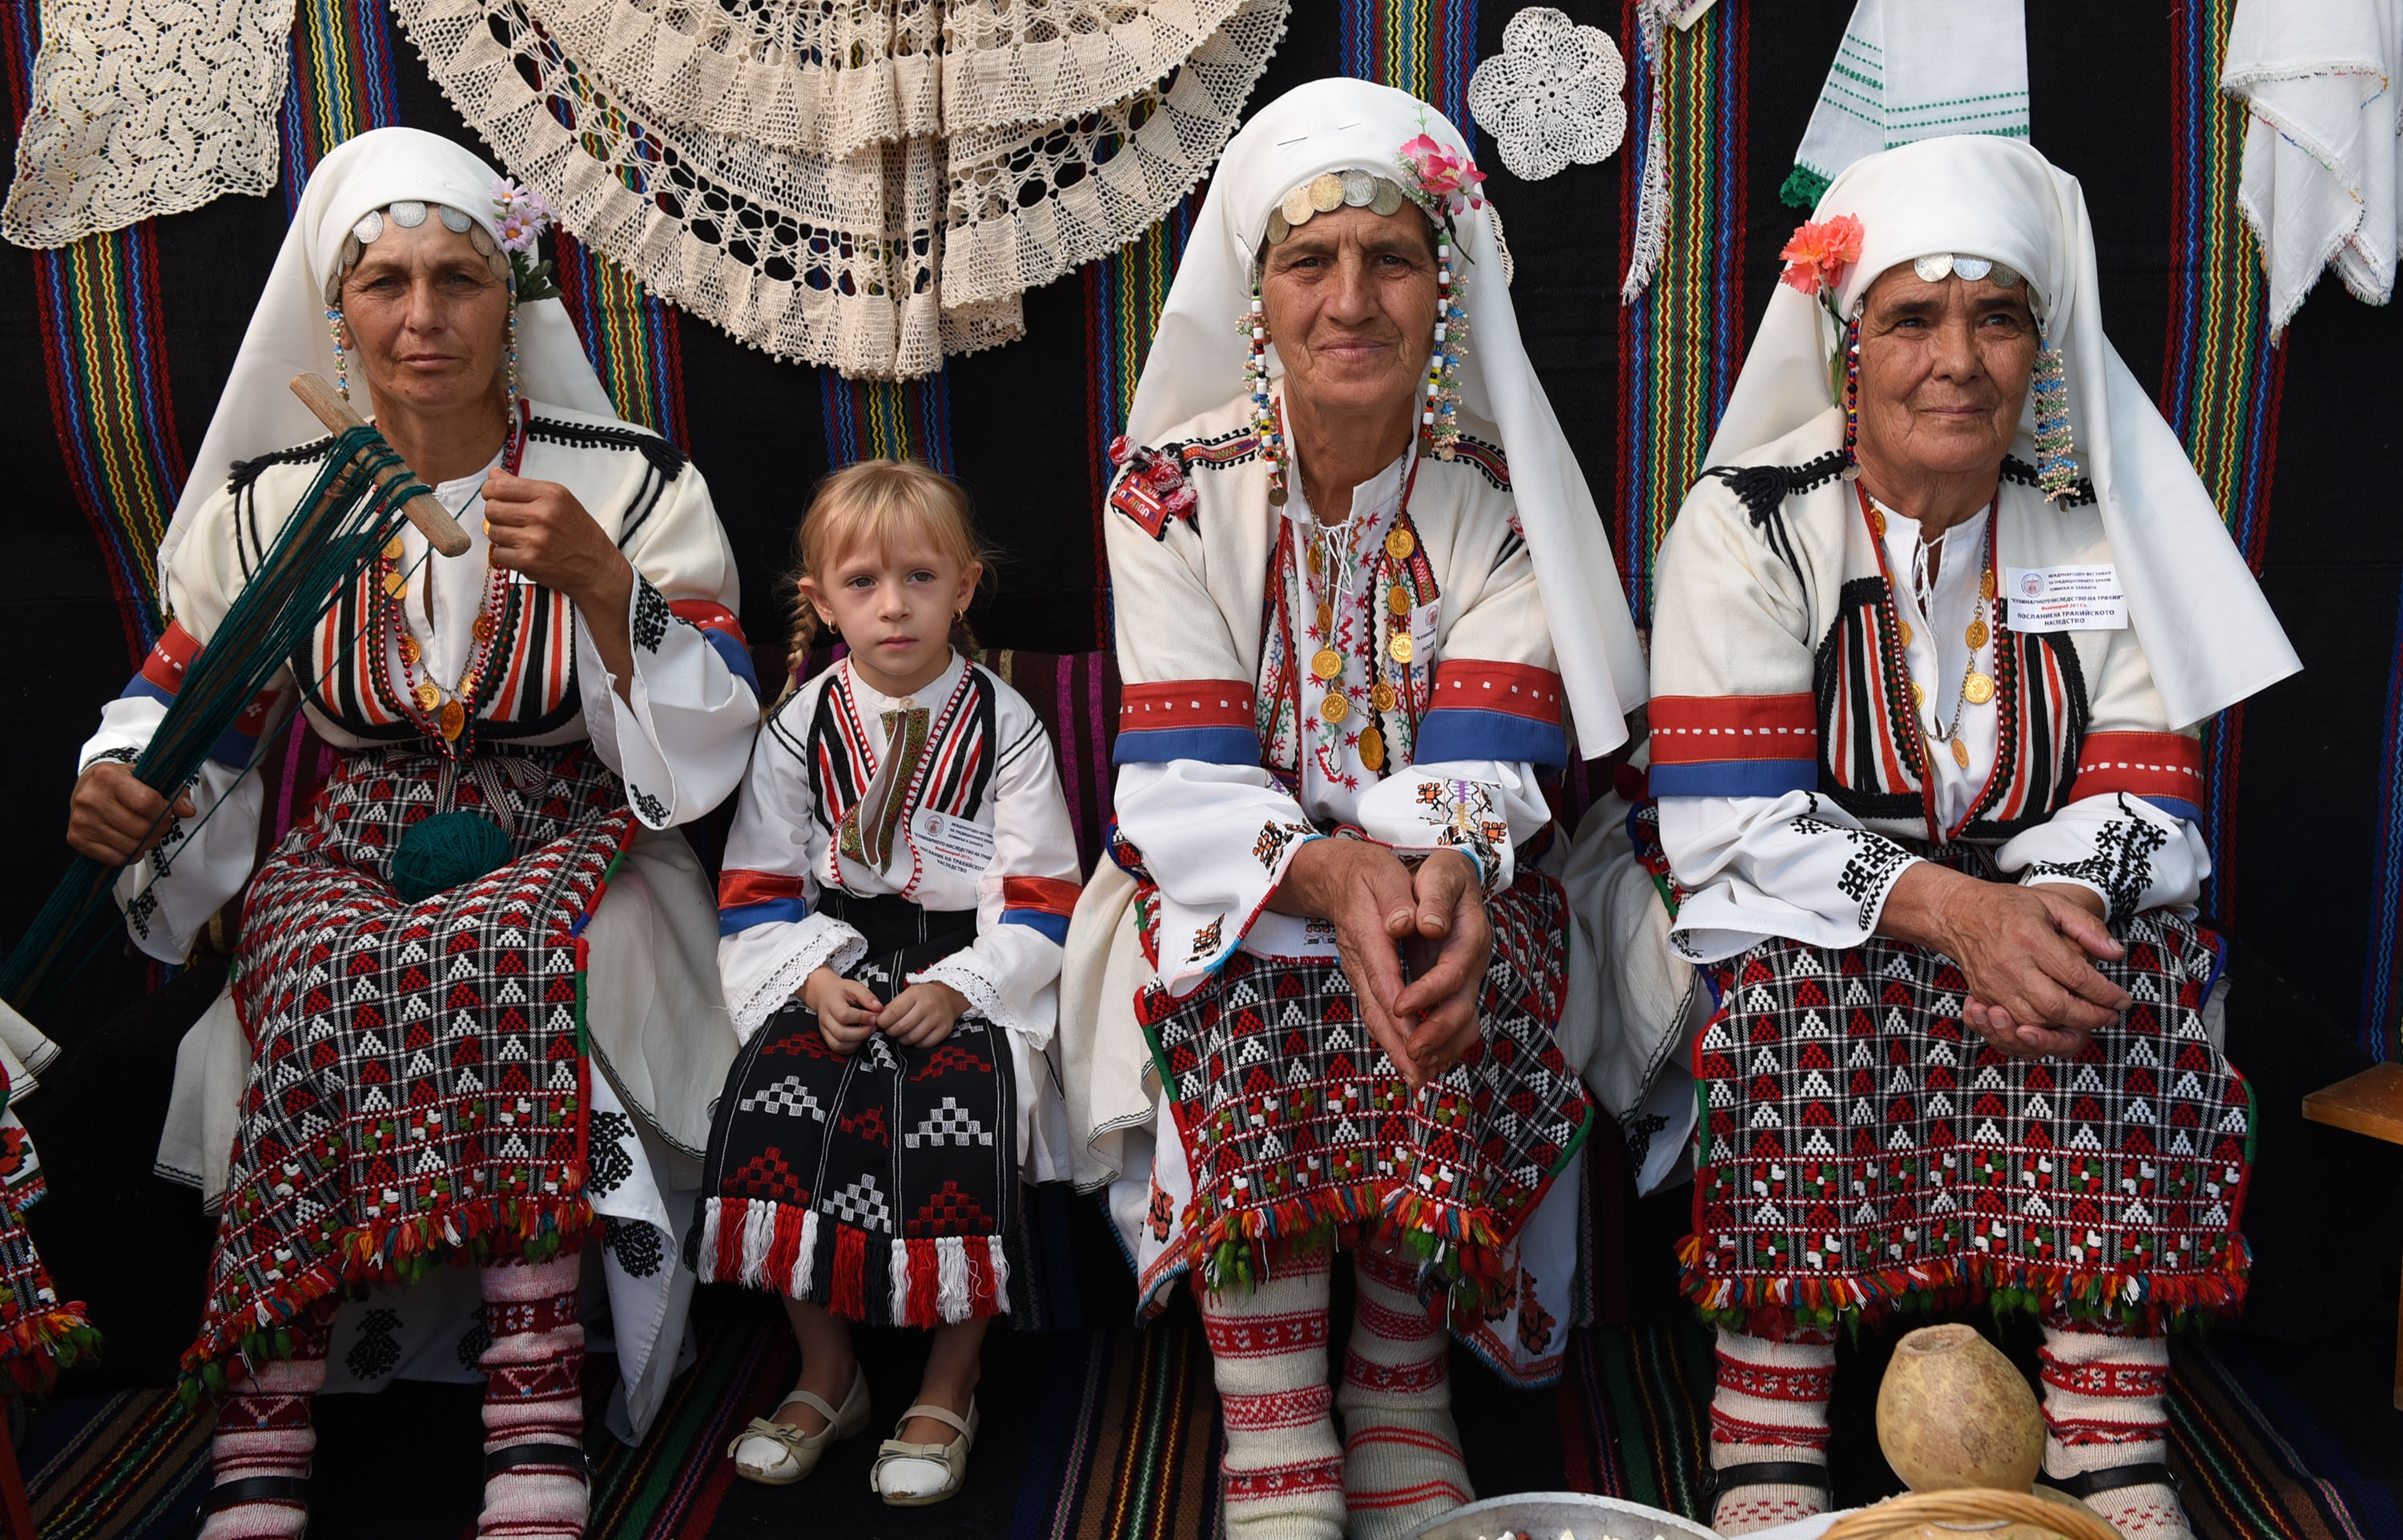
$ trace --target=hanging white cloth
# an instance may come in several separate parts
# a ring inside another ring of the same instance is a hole
[[[1364,80],[1328,78],[1287,94],[1263,109],[1229,143],[1170,292],[1128,417],[1129,442],[1152,443],[1179,424],[1225,404],[1243,391],[1248,345],[1230,320],[1249,311],[1252,269],[1270,215],[1286,191],[1326,173],[1359,168],[1406,182],[1398,154],[1401,145],[1424,132],[1465,160],[1466,138],[1435,109],[1407,93]],[[1521,341],[1491,205],[1456,215],[1469,340],[1461,369],[1461,407],[1499,429],[1519,522],[1530,548],[1581,754],[1604,755],[1626,739],[1625,714],[1646,697],[1646,666],[1599,511],[1570,445]]]
[[[2062,354],[2077,462],[2091,482],[2135,627],[2172,725],[2182,729],[2299,670],[2301,665],[2175,435],[2103,332],[2093,235],[2079,183],[2022,141],[1966,135],[1927,140],[1863,159],[1837,177],[1813,212],[1815,221],[1851,214],[1864,226],[1861,257],[1840,277],[1835,298],[1841,313],[1854,314],[1876,278],[1893,266],[1933,253],[1966,253],[2004,263],[2024,275],[2041,303],[2047,339]],[[1819,300],[1782,283],[1773,294],[1705,460],[1723,465],[1800,427],[1830,409],[1827,360],[1837,340]],[[2033,463],[2033,393],[2015,451]]]
[[[2022,0],[1858,0],[1779,196],[1792,206],[1810,208],[1837,175],[1862,157],[1917,140],[1951,134],[1985,134],[2023,140],[2029,136],[2028,62]]]
[[[2258,241],[2269,284],[2268,312],[2272,337],[2281,333],[2326,269],[2332,268],[2354,296],[2368,304],[2385,304],[2392,295],[2397,260],[2403,160],[2396,139],[2403,132],[2403,92],[2395,88],[2403,69],[2403,0],[2240,0],[2230,30],[2220,86],[2246,103],[2249,114],[2238,203]]]

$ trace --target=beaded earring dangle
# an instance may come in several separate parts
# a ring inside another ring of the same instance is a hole
[[[1843,460],[1846,472],[1857,471],[1858,464],[1855,451],[1859,415],[1860,320],[1855,317],[1846,323],[1844,330],[1842,404],[1844,412]]]
[[[2035,440],[2039,486],[2048,500],[2058,501],[2074,496],[2078,489],[2078,465],[2075,457],[2063,354],[2052,343],[2040,320],[2038,329],[2038,352],[2032,382],[2036,421]]]
[[[335,366],[335,385],[339,395],[347,404],[351,399],[347,380],[347,361],[344,317],[340,305],[329,305],[325,312],[333,347]]]
[[[1448,462],[1455,456],[1459,432],[1457,415],[1460,368],[1467,339],[1467,323],[1459,300],[1465,297],[1465,276],[1454,276],[1452,222],[1447,217],[1437,230],[1438,289],[1434,336],[1421,428],[1422,453]]]
[[[1267,359],[1268,340],[1258,264],[1255,263],[1247,314],[1243,324],[1248,332],[1250,345],[1246,371],[1260,456],[1268,473],[1270,505],[1281,507],[1289,500],[1278,417],[1271,404]]]
[[[513,273],[508,286],[509,294],[507,325],[507,384],[506,421],[509,433],[515,433],[519,418],[519,310],[517,284]]]

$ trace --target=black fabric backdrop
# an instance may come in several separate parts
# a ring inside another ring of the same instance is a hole
[[[2229,920],[2262,958],[2349,1027],[2361,997],[2379,783],[2394,755],[2382,738],[2403,535],[2378,489],[2392,464],[2403,316],[2357,304],[2329,282],[2304,309],[2288,338],[2263,580],[2309,668],[2257,700],[2246,721]],[[0,246],[0,453],[13,488],[0,533],[0,706],[10,739],[0,774],[10,878],[0,891],[0,939],[20,934],[67,856],[62,839],[76,748],[132,669],[96,544],[71,494],[46,388],[31,257]],[[987,644],[1060,651],[1096,645],[1083,286],[1074,276],[1027,297],[1027,340],[951,368],[955,465],[1011,561],[974,619]],[[2172,6],[2027,0],[2035,143],[2085,182],[2100,241],[2106,326],[2140,380],[2158,384],[2169,310]],[[1624,260],[1618,159],[1532,185],[1515,183],[1479,136],[1519,263],[1514,295],[1522,330],[1602,502],[1625,494],[1616,468],[1616,293]],[[757,639],[784,624],[772,581],[788,561],[789,531],[826,457],[817,371],[772,361],[688,316],[681,329],[690,451],[709,479],[744,572],[744,617]],[[161,297],[177,423],[184,445],[197,446],[285,223],[282,197],[228,199],[160,224]],[[1744,197],[1747,319],[1757,316],[1775,277],[1775,251],[1798,216],[1775,199],[1852,0],[1721,0],[1750,7]],[[1340,69],[1337,4],[1298,0],[1292,27],[1254,100]],[[61,1037],[143,987],[138,965],[112,957],[48,1027]],[[404,43],[399,62],[403,120],[473,143]],[[1633,47],[1622,4],[1570,0],[1563,7]],[[1515,5],[1485,0],[1479,27],[1491,50]]]

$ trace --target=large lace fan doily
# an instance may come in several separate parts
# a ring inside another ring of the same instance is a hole
[[[287,81],[294,0],[42,0],[41,45],[32,74],[30,106],[17,146],[15,175],[0,222],[0,233],[21,247],[49,248],[159,215],[192,210],[228,193],[260,194],[273,185],[279,162],[274,118]]]
[[[645,10],[637,0],[396,0],[396,12],[447,95],[517,176],[547,196],[574,234],[633,271],[652,291],[766,351],[865,377],[912,378],[938,369],[944,357],[1022,336],[1018,296],[1135,238],[1188,190],[1218,155],[1282,31],[1290,0],[1235,0],[1201,45],[1127,98],[1033,126],[889,134],[826,156],[667,119],[614,93],[542,17],[554,10],[610,10],[619,22]],[[891,68],[895,57],[915,60],[939,0],[831,7],[883,18],[854,40],[872,93],[898,124],[926,113],[914,70]],[[955,0],[952,25],[1063,11],[1139,12],[1138,5],[1049,6],[1035,0]],[[723,15],[712,0],[654,0],[653,17]]]
[[[524,0],[527,12],[603,91],[646,108],[655,125],[700,129],[784,148],[838,157],[882,139],[1049,123],[1131,99],[1150,89],[1196,51],[1241,8],[1240,0],[888,0],[876,4],[827,4],[820,0]]]

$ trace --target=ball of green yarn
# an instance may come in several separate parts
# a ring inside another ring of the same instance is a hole
[[[403,903],[413,904],[484,876],[507,864],[511,856],[511,841],[495,824],[473,812],[454,812],[431,815],[408,827],[397,844],[391,864],[391,885]]]

